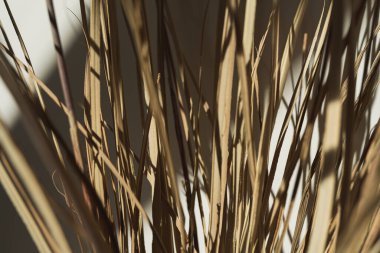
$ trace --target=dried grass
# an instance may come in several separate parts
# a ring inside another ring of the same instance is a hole
[[[43,252],[73,252],[79,248],[84,252],[379,252],[380,217],[378,211],[380,201],[380,126],[378,122],[369,132],[371,107],[379,81],[379,1],[350,1],[351,5],[342,0],[326,1],[313,34],[300,34],[305,15],[309,15],[308,0],[300,0],[289,31],[280,30],[280,6],[275,0],[265,33],[255,38],[255,16],[262,15],[255,0],[237,1],[220,1],[217,20],[214,83],[204,83],[203,57],[204,29],[210,1],[207,2],[201,28],[199,63],[196,75],[192,72],[179,41],[168,2],[156,0],[157,21],[157,60],[152,59],[153,41],[149,37],[147,13],[144,2],[128,0],[91,0],[89,23],[83,22],[83,32],[88,43],[83,89],[84,101],[75,101],[72,97],[69,79],[52,0],[46,0],[55,46],[63,100],[36,76],[27,50],[8,3],[4,1],[24,54],[24,60],[15,55],[5,29],[0,26],[6,44],[0,44],[0,74],[19,106],[22,119],[41,161],[47,167],[56,169],[63,186],[63,194],[67,207],[63,207],[36,174],[36,169],[27,159],[5,125],[0,120],[0,181],[39,250]],[[122,73],[129,70],[120,64],[121,55],[118,26],[127,26],[134,49],[140,82],[136,83],[123,79]],[[128,116],[124,93],[133,85],[139,85],[141,103],[134,108],[141,111],[141,129],[128,129],[128,122],[139,120]],[[70,144],[54,126],[54,118],[47,112],[44,96],[58,106],[69,124]],[[265,79],[261,70],[266,50],[271,56],[269,70]],[[130,139],[131,135],[140,136],[141,150],[133,150]],[[299,72],[295,77],[292,69],[298,56],[301,51],[302,64]],[[143,224],[149,225],[153,236],[152,244],[146,243],[147,232]],[[142,191],[151,191],[148,203],[142,203]],[[85,1],[80,1],[82,20],[86,20]],[[289,97],[283,93],[290,86],[290,76],[295,80]],[[274,180],[276,175],[281,175],[280,187],[275,191]],[[344,33],[344,15],[349,15],[348,28]],[[75,112],[75,104],[85,104],[82,112]],[[77,234],[77,242],[68,239],[67,233]],[[312,151],[312,138],[317,139],[317,152]],[[208,101],[206,91],[211,90],[215,101]],[[104,116],[110,110],[113,122],[107,122]],[[280,36],[286,36],[285,46],[281,49]],[[119,23],[117,17],[121,12],[126,23]],[[285,164],[279,164],[280,156],[286,154]],[[280,129],[278,138],[273,134],[276,126]],[[291,145],[283,144],[287,135]],[[296,228],[289,229],[292,218]],[[284,246],[288,236],[291,246]],[[364,26],[364,36],[358,35]]]

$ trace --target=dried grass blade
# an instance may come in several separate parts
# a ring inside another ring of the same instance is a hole
[[[232,89],[234,69],[236,42],[235,35],[233,31],[232,21],[229,12],[228,8],[226,8],[224,14],[224,21],[221,46],[222,51],[222,56],[219,65],[219,73],[217,93],[217,118],[216,122],[218,131],[214,132],[214,135],[219,133],[219,135],[214,137],[213,149],[212,153],[211,196],[210,204],[211,204],[209,233],[210,235],[207,246],[209,251],[219,251],[222,225],[224,222],[224,204],[227,187],[227,162],[229,154],[229,143],[230,119],[231,111]]]
[[[25,194],[22,194],[20,187],[20,182],[16,183],[15,184],[14,175],[9,167],[11,166],[6,164],[6,162],[2,156],[0,164],[0,175],[1,181],[0,181],[9,197],[16,210],[24,223],[37,248],[41,252],[53,252],[52,249],[58,250],[59,248],[53,240],[50,241],[46,238],[47,234],[45,233],[47,230],[46,226],[41,222],[37,222],[37,217],[36,210],[29,204],[31,200],[27,200]]]
[[[279,92],[276,103],[280,103],[284,88],[285,87],[285,83],[288,73],[293,57],[295,47],[297,39],[298,34],[302,23],[309,0],[301,0],[299,4],[291,27],[288,35],[284,51],[281,60],[280,69]]]
[[[165,125],[164,116],[159,100],[158,94],[153,80],[150,68],[149,44],[147,39],[147,35],[143,23],[143,10],[140,2],[134,3],[128,0],[124,0],[122,3],[125,16],[127,17],[134,41],[134,46],[136,47],[137,57],[144,79],[149,96],[150,101],[149,105],[156,122],[163,150],[163,154],[166,160],[170,182],[171,192],[174,199],[177,215],[176,225],[181,236],[181,251],[186,251],[186,243],[187,237],[184,225],[184,213],[180,201],[178,188],[176,180],[176,174],[175,170],[170,146],[168,136]]]
[[[31,195],[31,197],[36,204],[39,211],[43,217],[49,230],[55,238],[55,241],[59,247],[60,250],[64,252],[72,252],[71,248],[68,243],[67,239],[64,233],[56,215],[45,193],[45,190],[41,186],[32,169],[18,148],[8,132],[2,122],[0,122],[0,144],[6,156],[13,165],[13,167],[22,181],[25,186],[27,190]]]
[[[63,50],[56,20],[55,12],[54,7],[52,0],[46,0],[50,21],[53,38],[56,48],[57,63],[61,82],[61,86],[64,95],[65,103],[70,112],[69,119],[68,117],[70,128],[70,136],[73,148],[76,161],[81,169],[83,170],[83,161],[80,148],[78,137],[74,108],[72,104],[72,100],[71,95],[70,86]]]
[[[342,103],[340,99],[341,62],[342,46],[341,41],[343,25],[342,1],[335,1],[333,7],[332,12],[332,16],[334,20],[332,24],[331,34],[332,38],[327,53],[331,56],[330,67],[327,82],[327,86],[329,90],[326,101],[326,117],[322,142],[321,175],[321,180],[318,186],[317,195],[314,218],[313,219],[310,237],[310,242],[307,248],[307,252],[324,252],[328,238],[328,229],[331,221],[334,202],[335,198],[336,178],[336,174],[335,170],[337,163],[337,156],[340,151],[341,131],[342,117],[341,119]]]
[[[38,107],[38,103],[33,102],[25,89],[24,85],[19,83],[17,78],[14,76],[16,75],[8,64],[6,59],[2,52],[0,52],[0,75],[3,79],[9,90],[15,99],[19,107],[23,114],[23,122],[27,125],[26,129],[30,135],[34,144],[38,145],[38,149],[36,149],[42,160],[48,167],[56,168],[61,177],[68,195],[72,200],[78,211],[81,214],[82,220],[86,226],[93,228],[87,231],[93,242],[97,248],[105,252],[110,252],[110,249],[114,244],[111,231],[105,231],[99,228],[99,224],[94,221],[93,217],[90,213],[88,206],[84,204],[82,196],[77,190],[73,184],[74,180],[67,170],[65,170],[58,156],[54,151],[45,134],[40,125],[38,113],[42,111],[42,109]],[[103,239],[101,234],[104,232],[108,234],[111,241],[111,245],[107,244]],[[84,186],[88,193],[90,193],[88,187],[83,180],[84,180],[83,174],[81,179]],[[91,198],[90,201],[93,201],[93,195],[87,195]],[[75,168],[80,170],[79,164]],[[80,174],[80,171],[76,170],[75,172]],[[64,144],[62,140],[60,144]]]

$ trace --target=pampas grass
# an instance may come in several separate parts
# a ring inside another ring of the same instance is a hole
[[[263,33],[258,34],[256,20],[265,14],[257,0],[219,1],[214,31],[216,35],[213,59],[204,58],[205,28],[212,1],[205,1],[199,38],[194,38],[200,49],[196,67],[189,63],[188,56],[178,36],[178,25],[174,21],[169,2],[162,0],[154,1],[155,21],[149,14],[142,0],[91,0],[90,10],[86,12],[84,1],[80,0],[82,28],[87,50],[83,84],[71,83],[55,15],[53,0],[46,0],[56,54],[62,97],[36,76],[28,51],[8,3],[3,0],[23,50],[24,59],[15,55],[5,29],[1,26],[5,44],[0,44],[0,74],[18,105],[22,120],[40,160],[46,168],[57,170],[62,195],[58,198],[46,186],[5,124],[0,120],[0,181],[39,251],[46,252],[380,252],[380,217],[378,212],[380,196],[380,128],[378,122],[372,127],[370,118],[379,80],[379,1],[324,1],[318,20],[311,33],[301,33],[305,16],[313,14],[308,0],[299,0],[290,27],[284,29],[280,22],[283,9],[278,1],[274,1]],[[123,46],[129,46],[120,42],[120,27],[124,27],[134,51],[138,81],[124,77],[132,71],[121,64]],[[129,116],[125,94],[133,85],[138,87],[140,102],[133,107],[138,117]],[[55,116],[49,114],[49,106],[57,107],[69,124],[64,134],[55,127]],[[74,100],[71,88],[82,84],[84,101]],[[128,129],[131,121],[139,121],[140,128]],[[131,141],[131,136],[138,137],[140,150]],[[215,68],[204,67],[211,62]],[[150,197],[142,199],[145,191]],[[298,63],[298,71],[293,70]]]

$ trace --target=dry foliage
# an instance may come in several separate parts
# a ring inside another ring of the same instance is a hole
[[[199,63],[195,72],[189,65],[177,36],[171,11],[166,0],[155,0],[156,21],[150,24],[144,1],[134,0],[91,0],[90,11],[86,13],[84,1],[80,0],[83,24],[83,32],[88,43],[83,89],[84,101],[73,100],[70,88],[70,84],[52,0],[46,0],[50,19],[63,98],[55,94],[36,74],[8,3],[3,0],[24,53],[24,60],[16,56],[7,38],[7,31],[1,27],[6,43],[0,45],[0,74],[18,104],[25,127],[44,166],[58,171],[65,207],[47,189],[5,125],[0,122],[0,181],[38,248],[42,252],[252,252],[380,252],[380,187],[380,123],[370,129],[371,108],[379,82],[379,0],[348,1],[338,0],[326,1],[312,34],[301,34],[301,27],[308,12],[309,0],[300,0],[289,30],[280,29],[280,14],[282,10],[274,0],[266,31],[259,37],[255,36],[255,19],[261,13],[256,0],[236,1],[219,1],[216,31],[215,59],[203,58],[204,29],[210,0],[206,2],[200,40]],[[120,64],[122,58],[119,26],[126,26],[134,49],[139,80],[135,83],[122,77],[123,72],[133,71]],[[134,108],[141,113],[141,129],[128,129],[128,122],[140,120],[127,115],[125,94],[132,85],[139,85],[140,101]],[[60,133],[54,126],[54,117],[47,112],[46,100],[53,101],[67,119],[69,126],[66,133]],[[215,64],[212,83],[203,81],[203,64],[207,60]],[[130,135],[139,136],[141,150],[133,150]],[[265,51],[270,55],[268,71],[262,72]],[[152,27],[157,30],[157,38],[151,39],[148,31]],[[300,69],[295,75],[292,69],[300,57]],[[276,174],[280,176],[280,187],[273,187]],[[142,203],[143,190],[152,196]],[[280,36],[286,36],[285,47],[281,46]],[[77,235],[77,241],[68,238],[69,233]],[[75,110],[77,104],[84,105],[81,112]],[[281,154],[286,157],[285,163],[278,162]],[[276,125],[280,130],[278,136],[273,133]],[[145,238],[152,233],[152,243]],[[293,218],[296,227],[289,228]],[[290,241],[290,246],[284,247],[286,239]],[[125,23],[117,21],[121,14]],[[288,137],[290,145],[283,143]],[[312,150],[313,140],[317,148]]]

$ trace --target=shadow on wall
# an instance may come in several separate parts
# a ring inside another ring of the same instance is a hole
[[[201,29],[206,2],[202,0],[190,1],[182,1],[168,0],[180,45],[193,73],[198,73]],[[128,120],[132,147],[137,152],[140,148],[141,136],[139,136],[141,127],[140,113],[137,109],[139,104],[137,82],[137,72],[134,55],[122,15],[119,15],[119,23],[121,54],[121,64],[126,90],[125,94],[128,117],[133,120]],[[0,221],[0,252],[36,252],[37,250],[25,227],[5,193],[2,187],[0,187],[0,206],[1,210]],[[216,37],[216,28],[218,1],[212,0],[208,10],[204,35],[203,82],[205,96],[212,105],[213,97],[212,91],[215,83],[213,74],[215,66],[214,60]],[[85,43],[82,36],[78,36],[72,48],[66,51],[66,58],[76,109],[76,115],[83,120],[83,75],[85,60]],[[52,182],[53,168],[44,168],[37,155],[23,124],[19,120],[12,130],[17,142],[29,161],[33,164],[40,180],[54,197],[59,199],[61,205],[65,205],[62,198],[55,188]],[[55,126],[64,137],[69,145],[68,124],[62,112],[45,95],[49,116]],[[271,1],[259,1],[255,38],[257,46],[266,28],[271,6]],[[284,32],[281,38],[281,45],[285,43],[286,35],[291,23],[291,18],[295,12],[298,1],[282,1],[281,12],[281,28]],[[305,19],[303,32],[313,33],[312,29],[318,20],[317,14],[321,8],[321,4],[316,1],[309,1],[309,14]],[[151,42],[156,44],[156,19],[154,1],[150,1],[147,5],[147,9],[151,12],[148,18]],[[59,84],[58,72],[55,68],[50,76],[45,80],[49,87],[62,99],[62,94]],[[169,123],[170,139],[175,140],[175,132],[173,126]],[[261,73],[264,77],[270,73],[270,69],[263,69]],[[77,241],[73,233],[68,233],[70,241]],[[156,54],[156,46],[152,46],[153,62]],[[267,51],[265,61],[270,63],[270,55]],[[107,121],[112,122],[110,115],[103,115]],[[149,198],[149,190],[144,190],[145,198]],[[205,131],[205,138],[211,139],[209,132]],[[139,134],[134,134],[133,129],[139,129]],[[178,154],[174,154],[178,165]],[[109,101],[105,96],[102,101]],[[171,144],[175,147],[175,141]],[[153,69],[155,74],[157,70]]]

